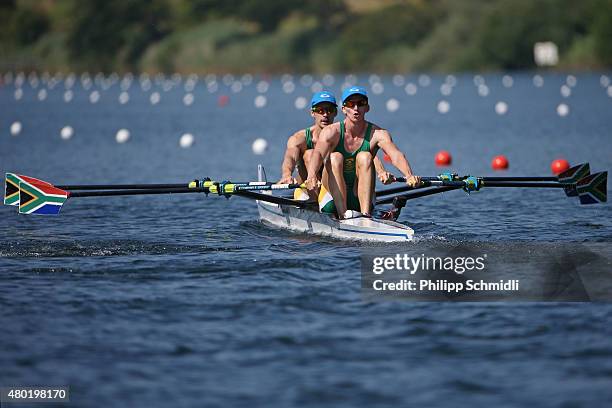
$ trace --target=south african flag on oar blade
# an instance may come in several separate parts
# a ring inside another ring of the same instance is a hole
[[[51,215],[58,215],[64,202],[68,199],[69,193],[44,182],[29,182],[22,179],[19,183],[19,213],[24,214]]]
[[[4,205],[12,205],[19,206],[19,183],[23,181],[30,183],[35,183],[52,186],[50,183],[31,177],[17,174],[13,173],[5,173],[5,188]]]

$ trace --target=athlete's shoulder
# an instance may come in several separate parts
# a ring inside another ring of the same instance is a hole
[[[372,135],[371,140],[375,143],[380,142],[384,140],[392,140],[392,138],[390,132],[386,129],[374,124],[372,124]]]
[[[374,123],[370,122],[367,122],[372,126],[372,130],[375,131],[387,131],[386,128],[384,128]]]
[[[288,146],[292,145],[294,146],[298,146],[306,143],[306,133],[305,129],[300,129],[294,133],[289,137],[287,142]]]

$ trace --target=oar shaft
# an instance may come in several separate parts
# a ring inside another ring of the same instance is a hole
[[[548,181],[558,181],[558,177],[533,177],[529,176],[519,177],[512,177],[495,176],[491,177],[482,177],[483,182],[507,181],[515,181],[519,182],[524,181],[524,182],[531,181],[535,182],[539,181],[543,182]]]
[[[483,187],[510,187],[533,188],[558,188],[575,187],[575,184],[571,183],[565,183],[537,182],[524,182],[502,181],[483,181]]]
[[[186,183],[182,183],[180,184],[110,184],[88,185],[61,185],[55,186],[58,188],[71,191],[80,190],[86,191],[91,190],[120,190],[143,189],[161,189],[184,188],[188,188],[190,184]]]
[[[407,200],[441,193],[453,190],[459,189],[462,187],[450,186],[442,186],[419,191],[410,192],[410,193],[393,196],[382,199],[375,202],[375,206],[376,205],[388,204],[393,203],[394,199]]]
[[[70,198],[77,197],[116,196],[141,195],[164,194],[198,193],[207,193],[209,188],[188,188],[184,187],[182,188],[156,189],[157,188],[149,189],[141,189],[119,190],[95,191],[84,191],[70,192],[69,196]]]

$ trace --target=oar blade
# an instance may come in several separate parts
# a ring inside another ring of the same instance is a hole
[[[593,204],[605,202],[607,201],[607,171],[604,171],[587,176],[578,181],[576,185],[576,190],[580,200],[581,204]]]
[[[561,183],[573,184],[577,184],[580,180],[590,175],[590,167],[589,163],[584,163],[572,167],[564,172],[563,172],[558,175],[558,181]],[[573,197],[578,196],[578,193],[574,187],[565,187],[564,190],[567,197]]]
[[[19,214],[49,215],[59,215],[61,208],[70,195],[67,191],[59,189],[48,183],[44,182],[20,180],[19,185]]]
[[[14,173],[5,173],[5,189],[4,204],[18,206],[20,201],[19,194],[19,183],[23,181],[31,183],[37,183],[43,185],[51,185],[50,183],[31,177]]]

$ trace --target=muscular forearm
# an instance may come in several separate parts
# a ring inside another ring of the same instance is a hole
[[[376,173],[379,174],[386,172],[386,170],[382,162],[378,157],[379,156],[375,156],[374,159],[374,164]]]
[[[405,157],[404,154],[398,151],[391,154],[390,157],[392,164],[401,171],[403,175],[408,178],[414,174],[409,163]]]
[[[320,167],[321,167],[323,162],[323,158],[320,152],[316,149],[314,149],[307,169],[308,173],[308,174],[307,178],[310,179],[317,178]]]
[[[290,177],[293,173],[295,166],[299,159],[299,149],[292,147],[294,148],[288,148],[285,154],[281,169],[281,177]]]

